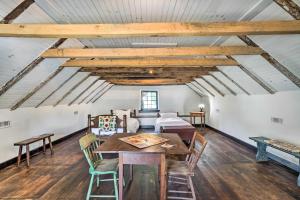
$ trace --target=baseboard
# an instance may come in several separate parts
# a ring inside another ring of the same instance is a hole
[[[52,144],[55,145],[60,143],[70,138],[71,137],[84,131],[88,129],[87,128],[83,128],[83,129],[76,131],[63,137],[56,140],[52,141]],[[0,170],[9,166],[13,164],[17,163],[17,156],[13,158],[6,161],[2,163],[0,163]],[[30,150],[30,155],[33,156],[43,151],[43,147],[41,146],[34,149]],[[23,153],[21,157],[21,159],[25,159],[26,157],[26,153]],[[49,148],[49,144],[47,144],[46,147]]]
[[[268,158],[280,165],[284,167],[294,171],[295,172],[300,172],[300,166],[296,165],[296,164],[284,159],[273,154],[269,152],[268,153]],[[257,149],[257,147],[251,145],[239,139],[221,131],[210,126],[206,124],[206,127],[228,138],[229,138],[234,141],[244,146],[250,150],[256,153]]]
[[[153,125],[140,125],[139,128],[142,129],[155,129],[155,126]]]

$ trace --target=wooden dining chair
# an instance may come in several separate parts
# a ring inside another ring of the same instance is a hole
[[[191,154],[187,156],[185,161],[172,160],[168,159],[167,162],[167,175],[170,183],[176,185],[174,184],[181,185],[186,185],[189,190],[190,188],[190,191],[168,190],[168,194],[173,194],[177,193],[182,195],[183,194],[192,194],[192,198],[173,196],[168,196],[168,199],[191,199],[196,200],[195,192],[191,177],[194,176],[194,170],[207,144],[207,142],[205,138],[198,132],[197,131],[194,135],[190,149]]]
[[[79,141],[82,152],[83,151],[89,165],[89,172],[91,175],[91,177],[87,194],[86,199],[98,197],[103,198],[114,198],[118,200],[117,172],[118,168],[118,159],[103,159],[101,154],[97,154],[93,152],[100,145],[100,141],[97,139],[96,135],[90,133],[86,135],[82,137],[81,137]],[[99,187],[100,182],[109,181],[114,181],[114,195],[92,195],[91,193],[94,181],[94,176],[97,176],[97,187]],[[111,179],[101,179],[101,175],[105,175],[106,174],[110,174],[114,177]]]

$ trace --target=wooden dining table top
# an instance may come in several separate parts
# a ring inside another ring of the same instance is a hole
[[[165,148],[161,146],[163,143],[144,148],[138,148],[134,146],[124,142],[119,139],[120,138],[136,135],[138,134],[126,133],[119,133],[111,136],[93,152],[100,153],[114,153],[125,152],[146,153],[163,153],[171,155],[185,155],[190,153],[188,149],[179,136],[175,133],[166,133],[154,134],[157,136],[168,139],[167,144],[174,145],[173,147],[169,148]]]

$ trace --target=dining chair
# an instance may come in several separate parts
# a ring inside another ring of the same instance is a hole
[[[167,175],[169,180],[168,182],[175,185],[176,184],[181,186],[185,184],[190,191],[174,190],[169,190],[168,188],[168,195],[169,193],[174,195],[175,193],[180,194],[192,194],[192,198],[173,196],[168,196],[168,199],[191,199],[196,200],[195,192],[191,177],[194,176],[194,170],[207,144],[207,142],[205,138],[198,132],[197,131],[194,135],[190,149],[191,154],[187,156],[185,161],[182,161],[167,159]]]
[[[118,159],[103,159],[102,154],[97,154],[93,152],[100,144],[100,142],[94,134],[90,133],[89,133],[82,137],[81,137],[79,141],[82,152],[83,151],[89,165],[89,172],[91,175],[91,177],[87,194],[86,198],[87,200],[92,197],[95,198],[95,197],[104,198],[114,198],[118,200],[117,175],[118,165]],[[113,181],[114,183],[114,195],[95,195],[91,194],[92,188],[93,188],[94,178],[96,175],[97,177],[97,187],[99,187],[101,181],[102,182],[109,181]],[[114,177],[111,179],[100,179],[101,175],[108,175],[106,174],[110,174]]]

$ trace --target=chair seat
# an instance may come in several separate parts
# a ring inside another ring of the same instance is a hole
[[[194,176],[194,173],[189,169],[188,165],[189,164],[185,161],[169,160],[168,158],[167,163],[167,170],[169,175],[181,175],[190,176]]]
[[[95,163],[95,170],[98,171],[104,172],[111,171],[117,171],[118,167],[118,158],[114,158],[116,159],[106,159],[100,160]]]

